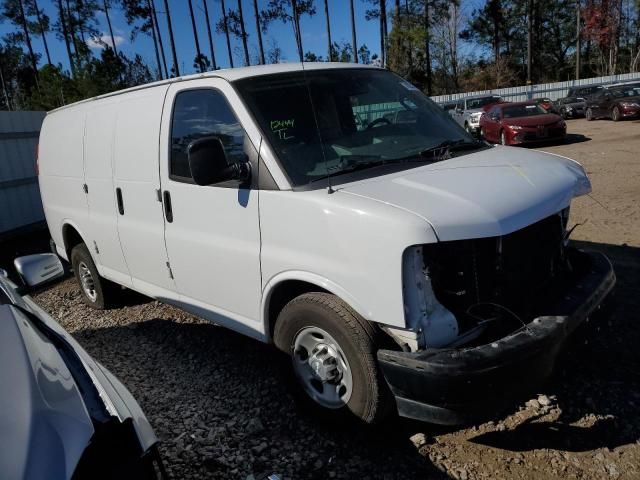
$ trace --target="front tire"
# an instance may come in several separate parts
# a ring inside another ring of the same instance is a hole
[[[333,417],[348,413],[366,423],[377,423],[387,415],[392,404],[391,394],[378,367],[376,357],[376,340],[378,332],[340,299],[331,294],[314,292],[302,295],[290,301],[279,314],[274,333],[275,346],[291,358],[291,368],[301,400],[325,414],[334,413]]]
[[[72,250],[71,255],[71,263],[75,277],[79,285],[84,303],[93,308],[101,310],[113,305],[116,292],[116,286],[111,282],[99,276],[99,274],[88,249],[84,243],[76,245]]]
[[[500,133],[500,141],[501,145],[508,145],[505,132],[503,129]]]
[[[612,119],[614,122],[618,122],[621,118],[620,111],[618,107],[617,106],[613,108],[612,113]]]
[[[592,108],[587,108],[587,109],[585,113],[585,117],[587,121],[592,121],[594,120],[593,113],[591,109]]]

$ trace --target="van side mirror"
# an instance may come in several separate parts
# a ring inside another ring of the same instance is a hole
[[[238,162],[229,164],[227,158],[222,142],[219,137],[212,137],[199,138],[190,143],[187,149],[188,162],[193,180],[197,185],[204,186],[231,180],[247,181],[250,177],[251,171],[249,162]]]
[[[14,260],[14,265],[17,272],[27,288],[19,292],[24,294],[24,291],[38,287],[48,283],[64,275],[64,268],[58,256],[52,253],[44,253],[19,257]]]

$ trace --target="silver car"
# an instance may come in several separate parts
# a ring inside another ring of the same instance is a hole
[[[463,128],[473,135],[478,135],[480,127],[480,118],[485,111],[484,107],[498,103],[503,101],[502,97],[495,95],[488,95],[480,97],[472,97],[459,100],[454,110],[449,113]]]
[[[12,282],[4,271],[0,270],[0,415],[0,479],[46,479],[57,480],[95,478],[133,478],[150,479],[167,477],[157,450],[157,439],[148,421],[137,402],[120,381],[94,359],[54,320],[25,295],[34,288],[49,282],[63,274],[63,268],[57,256],[52,254],[37,254],[15,259],[16,269],[25,283],[21,288]]]

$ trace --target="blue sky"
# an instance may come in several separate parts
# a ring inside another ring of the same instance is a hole
[[[193,60],[195,56],[195,47],[187,0],[169,0],[169,4],[181,74],[194,73]],[[128,25],[122,11],[114,6],[110,13],[118,48],[129,56],[139,53],[149,66],[157,68],[151,36],[139,34],[132,40],[130,36],[132,27]],[[304,49],[326,57],[327,45],[323,0],[316,0],[317,13],[312,17],[304,16],[301,20],[301,26]],[[297,61],[295,42],[291,25],[276,21],[270,25],[268,33],[262,37],[266,51],[275,42],[282,49],[284,61]],[[362,0],[354,1],[358,45],[366,44],[372,53],[379,53],[379,27],[377,21],[365,21],[365,10],[371,6]],[[351,40],[349,4],[348,0],[329,0],[332,40],[340,43]],[[258,43],[256,34],[252,0],[242,0],[243,10],[252,62],[257,62]],[[201,51],[210,57],[205,18],[201,0],[193,0]],[[163,0],[155,0],[168,66],[172,65],[166,17]],[[68,67],[64,44],[50,32],[48,40],[53,62]],[[218,66],[224,68],[229,66],[225,36],[214,32],[214,45]],[[213,26],[221,17],[220,0],[208,0],[209,12]],[[51,18],[53,23],[57,17],[55,2],[51,0],[39,0],[39,5]],[[242,45],[239,40],[232,38],[235,66],[243,65]],[[100,11],[96,16],[98,22],[97,29],[106,35],[108,30],[104,13]],[[463,0],[463,13],[468,14],[472,8],[482,4],[482,0]],[[32,41],[35,51],[44,54],[42,39],[36,35]],[[0,25],[0,37],[12,30],[12,26],[5,22]],[[237,0],[225,0],[226,8],[237,8]],[[258,0],[259,7],[265,7],[269,0]],[[95,53],[99,54],[100,45],[94,45]]]

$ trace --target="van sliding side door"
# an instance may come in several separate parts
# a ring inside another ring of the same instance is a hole
[[[180,306],[200,316],[250,335],[263,332],[258,320],[261,290],[260,263],[260,240],[258,210],[257,167],[258,154],[253,142],[243,126],[249,122],[247,113],[230,84],[225,80],[213,78],[171,84],[167,94],[163,115],[160,144],[160,173],[165,213],[165,235],[167,250],[180,299]],[[222,142],[228,163],[250,161],[252,168],[252,182],[241,183],[235,180],[203,186],[194,183],[188,161],[188,144],[202,137],[217,137]]]

